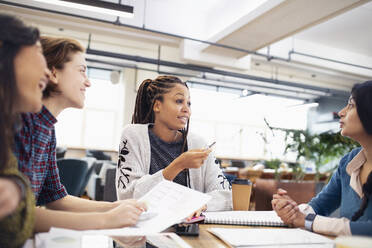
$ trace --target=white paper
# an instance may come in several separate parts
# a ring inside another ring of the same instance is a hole
[[[281,247],[285,246],[292,247],[300,247],[297,245],[304,245],[314,244],[322,245],[327,244],[331,244],[334,242],[332,240],[323,236],[307,231],[300,229],[292,229],[278,228],[274,229],[264,228],[233,228],[235,229],[227,228],[209,228],[208,231],[212,233],[233,247],[271,246],[275,247],[279,246]]]
[[[175,224],[180,222],[185,218],[189,216],[202,207],[211,199],[211,196],[191,189],[173,182],[167,180],[163,180],[141,198],[138,200],[146,203],[149,211],[156,213],[156,215],[152,218],[141,221],[139,221],[135,227],[131,227],[115,229],[95,230],[85,231],[86,234],[98,234],[115,236],[126,235],[126,236],[131,235],[135,236],[142,235],[148,235],[158,233]]]

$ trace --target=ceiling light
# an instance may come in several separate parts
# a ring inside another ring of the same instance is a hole
[[[306,101],[302,103],[289,106],[288,107],[288,108],[303,107],[309,108],[314,107],[318,107],[319,105],[319,103],[318,102]]]
[[[109,2],[93,0],[38,0],[34,0],[34,1],[66,7],[77,9],[85,11],[90,11],[99,13],[104,14],[117,16],[127,18],[133,18],[133,7],[131,6],[118,4]]]
[[[242,90],[242,96],[247,96],[249,92],[247,89],[243,89],[245,90]]]

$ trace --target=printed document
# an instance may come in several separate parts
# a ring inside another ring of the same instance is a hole
[[[278,228],[274,229],[270,228],[244,228],[246,229],[238,228],[209,228],[208,231],[218,237],[226,243],[232,247],[236,247],[271,246],[278,246],[299,247],[303,245],[311,245],[311,247],[318,245],[321,247],[324,245],[332,244],[334,242],[332,240],[321,235],[304,230],[300,229],[294,229]]]

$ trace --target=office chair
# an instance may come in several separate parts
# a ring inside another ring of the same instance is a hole
[[[231,160],[231,167],[244,168],[246,167],[245,162],[242,160]]]
[[[80,187],[80,191],[79,196],[83,195],[88,183],[89,179],[90,179],[92,174],[93,174],[94,171],[95,173],[97,163],[95,162],[93,162],[93,163],[88,169],[85,177],[84,178],[82,183]]]
[[[271,202],[273,194],[276,193],[278,188],[285,189],[290,197],[299,204],[308,202],[316,195],[317,191],[317,184],[313,181],[303,181],[299,182],[283,181],[279,181],[272,179],[257,179],[253,189],[254,194],[255,210],[261,211],[268,210],[272,210]]]
[[[115,185],[116,173],[116,168],[114,167],[115,168],[110,168],[106,170],[105,185],[103,191],[103,200],[113,202],[117,200],[116,189]]]
[[[57,147],[56,150],[56,158],[59,159],[64,158],[65,154],[67,150],[67,148],[63,147]]]
[[[61,182],[66,188],[67,192],[71,195],[79,197],[82,193],[85,187],[88,174],[88,170],[90,170],[90,175],[93,169],[94,168],[88,168],[88,162],[80,159],[58,159],[57,164],[59,171]]]
[[[97,159],[98,160],[111,160],[111,156],[107,154],[102,151],[98,150],[87,150],[86,152],[86,156],[89,157],[93,157]]]

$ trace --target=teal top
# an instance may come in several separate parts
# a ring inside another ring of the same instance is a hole
[[[361,150],[361,148],[356,148],[341,159],[338,169],[333,175],[330,181],[317,196],[310,201],[309,204],[317,214],[324,216],[328,216],[339,207],[340,209],[340,217],[344,217],[350,220],[354,214],[360,207],[362,199],[350,186],[350,176],[345,169],[350,162]],[[363,215],[356,221],[350,221],[350,228],[352,235],[363,235],[372,236],[372,199],[370,199]]]

